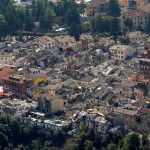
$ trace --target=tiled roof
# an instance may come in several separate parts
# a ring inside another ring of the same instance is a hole
[[[60,36],[56,36],[55,39],[57,41],[60,43],[72,42],[76,42],[75,41],[74,37],[73,37],[69,35],[62,35]]]
[[[44,44],[48,42],[54,42],[56,41],[52,38],[47,36],[44,36],[37,38],[36,41],[41,43]]]
[[[149,13],[142,11],[129,11],[122,13],[122,16],[130,17],[143,16],[149,16]]]
[[[144,114],[150,114],[150,109],[146,108],[140,108],[138,111],[139,113]]]
[[[130,48],[130,46],[124,45],[114,45],[109,48],[111,49],[123,51],[128,50],[126,49]]]
[[[6,74],[14,72],[14,68],[10,66],[5,66],[1,68],[0,71],[0,78],[6,75]]]
[[[98,6],[102,4],[106,4],[107,2],[107,0],[91,0],[88,5],[94,6]]]
[[[19,84],[29,81],[31,81],[31,79],[19,74],[15,73],[9,73],[11,74],[7,74],[0,78],[3,80],[17,83],[21,83]]]

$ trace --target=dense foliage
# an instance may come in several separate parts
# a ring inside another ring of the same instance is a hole
[[[110,0],[108,4],[108,8],[107,15],[109,15],[103,18],[99,15],[88,19],[88,21],[81,21],[81,19],[80,14],[84,12],[85,7],[84,3],[77,4],[74,0],[63,0],[57,3],[50,2],[49,0],[32,0],[32,5],[30,6],[19,6],[13,5],[10,1],[6,0],[1,0],[0,3],[0,39],[5,36],[9,34],[10,35],[14,34],[17,31],[30,31],[34,32],[38,30],[39,31],[43,33],[51,32],[54,26],[57,25],[60,27],[67,27],[69,34],[73,36],[78,40],[81,33],[84,32],[88,32],[90,31],[95,33],[106,32],[117,35],[120,31],[119,22],[117,17],[120,15],[120,9],[117,0]],[[39,23],[39,26],[37,30],[37,24],[35,23]]]
[[[36,150],[47,149],[50,147],[56,147],[58,148],[63,147],[63,146],[65,142],[66,136],[63,132],[59,132],[55,131],[55,132],[50,131],[47,133],[45,133],[36,128],[22,124],[21,124],[17,121],[13,121],[6,117],[2,116],[0,116],[0,150],[9,149],[17,149],[22,148],[27,150],[31,149]]]
[[[24,7],[25,6],[17,6],[13,5],[10,1],[6,0],[1,0],[0,3],[0,29],[1,33],[0,34],[0,38],[6,36],[4,35],[10,34],[10,35],[15,33],[15,31],[23,30],[26,31],[35,31],[35,22],[39,22],[40,26],[39,31],[44,32],[48,32],[52,30],[53,25],[57,24],[61,26],[66,26],[69,28],[70,34],[74,36],[75,31],[80,34],[79,27],[80,29],[80,18],[79,13],[82,9],[75,2],[71,0],[63,0],[59,2],[56,4],[53,3],[48,0],[32,0],[32,4],[33,5]],[[72,28],[74,28],[74,32],[73,31],[72,33]],[[79,37],[75,34],[75,38],[76,36],[77,38]]]
[[[150,150],[149,147],[149,142],[148,137],[144,134],[141,138],[138,134],[134,133],[130,133],[125,138],[124,136],[120,131],[116,134],[106,133],[105,134],[101,133],[96,133],[92,130],[84,129],[75,132],[71,134],[63,133],[64,132],[52,131],[44,132],[40,129],[22,124],[16,121],[13,121],[8,118],[1,115],[0,118],[0,149],[2,150],[13,149],[18,150],[16,149],[33,150],[59,150],[57,149],[66,150]]]
[[[92,131],[87,130],[83,130],[79,132],[78,132],[73,136],[72,141],[68,142],[68,143],[64,149],[68,149],[69,150],[68,147],[70,148],[71,146],[71,150],[109,150],[150,150],[149,146],[149,142],[147,137],[148,136],[144,135],[140,138],[140,136],[139,135],[135,133],[131,133],[124,137],[124,135],[116,134],[101,134],[103,133],[96,134]]]
[[[109,0],[108,5],[108,14],[114,16],[120,16],[121,11],[119,5],[118,0]]]
[[[32,4],[29,6],[18,6],[14,5],[8,0],[0,0],[0,39],[4,38],[8,35],[14,35],[15,32],[20,33],[24,31],[24,33],[32,32],[34,35],[38,30],[38,33],[50,33],[54,31],[58,27],[64,28],[68,31],[70,35],[74,36],[78,40],[81,33],[85,32],[100,33],[108,33],[115,36],[121,33],[119,18],[121,11],[119,7],[118,0],[109,0],[106,15],[97,14],[93,16],[85,18],[80,17],[80,14],[83,14],[85,10],[85,5],[82,1],[79,5],[73,0],[62,0],[56,3],[48,0],[32,0]],[[129,19],[125,19],[123,31],[129,31],[134,30],[132,21]],[[150,32],[150,18],[148,24],[145,31]]]
[[[98,33],[102,33],[107,32],[112,34],[113,35],[118,35],[120,32],[120,27],[119,22],[117,18],[112,16],[108,16],[102,17],[101,15],[97,15],[93,17],[92,18],[90,22],[90,27],[92,32]]]

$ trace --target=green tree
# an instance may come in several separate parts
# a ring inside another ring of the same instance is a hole
[[[126,18],[124,22],[124,25],[131,31],[133,28],[133,23],[131,19],[130,18]]]
[[[117,145],[113,144],[109,144],[107,147],[107,150],[116,150],[117,149]]]
[[[3,15],[0,15],[0,41],[2,37],[5,38],[7,34],[7,23]]]
[[[149,140],[147,135],[143,135],[141,140],[142,142],[142,146],[148,148],[149,146]]]
[[[42,31],[46,32],[52,29],[52,25],[55,14],[53,9],[51,8],[46,8],[45,13],[44,11],[44,16],[41,16],[40,19],[40,27]]]
[[[108,5],[108,14],[112,16],[116,16],[114,17],[119,16],[120,16],[120,12],[121,12],[119,5],[118,0],[109,0]]]
[[[50,23],[48,19],[44,17],[41,17],[40,20],[40,27],[41,31],[45,31],[44,32],[49,30],[47,29],[51,30],[51,28],[52,28]]]
[[[108,32],[111,33],[113,28],[112,24],[114,20],[114,17],[110,16],[106,16],[102,19],[104,19],[103,24],[104,32]]]
[[[32,0],[32,7],[31,5],[32,10],[32,14],[35,19],[36,15],[36,0]]]
[[[78,24],[82,23],[80,21],[80,17],[76,8],[70,8],[72,9],[68,9],[65,16],[66,22],[68,25],[72,25],[73,23]]]
[[[8,144],[8,138],[5,134],[0,132],[0,144],[1,148],[3,148],[7,146]]]
[[[58,147],[62,147],[64,144],[65,140],[65,136],[63,132],[58,131],[54,131],[53,138],[53,144]]]
[[[104,23],[102,16],[101,15],[97,15],[96,17],[95,26],[97,32],[103,32],[104,31],[103,28],[104,30],[103,21]]]
[[[77,24],[74,23],[70,25],[69,30],[69,34],[72,36],[78,41],[80,37],[81,30],[81,26]]]
[[[124,143],[123,148],[125,150],[139,150],[140,146],[140,140],[139,135],[135,133],[132,133],[128,135]]]
[[[2,115],[0,115],[0,122],[6,124],[8,119],[6,116]]]
[[[75,8],[71,8],[66,11],[65,18],[67,24],[69,29],[69,33],[72,37],[73,35],[76,40],[79,40],[81,31],[81,23],[79,14],[76,7]]]
[[[111,27],[111,34],[115,36],[119,35],[120,33],[120,26],[119,21],[117,17],[115,17],[112,22]]]
[[[101,15],[97,15],[93,17],[92,16],[90,23],[91,32],[95,32],[100,33],[106,32],[111,33],[111,34],[116,36],[119,35],[120,31],[120,25],[119,21],[117,17],[110,16],[106,16],[102,17]]]
[[[96,32],[96,20],[95,16],[91,18],[90,23],[90,28],[91,32]]]
[[[20,132],[19,123],[16,121],[11,121],[10,126],[10,130],[11,138],[13,141],[13,145],[16,146],[17,146],[21,139],[22,138],[18,138],[20,137]]]
[[[149,15],[148,21],[146,27],[146,32],[149,33],[150,33],[150,17]]]
[[[19,33],[19,41],[23,41],[23,36],[21,30]]]
[[[41,0],[37,0],[37,2],[36,6],[37,4],[36,9],[36,18],[34,18],[38,21],[42,15],[43,17],[44,15],[44,8],[43,1]]]
[[[77,149],[83,150],[85,145],[84,144],[85,141],[88,140],[88,136],[87,131],[83,130],[82,131],[77,133],[74,137],[76,144],[77,142],[77,147],[76,145]]]
[[[94,142],[93,142],[95,147],[97,148],[95,149],[101,149],[101,138],[100,134],[96,134],[94,138]]]
[[[31,146],[32,146],[32,150],[40,150],[42,148],[41,144],[39,140],[33,140]]]
[[[90,28],[90,22],[89,21],[86,21],[82,22],[82,28],[83,32],[89,32]]]
[[[25,24],[25,30],[30,31],[32,31],[34,26],[34,22],[32,17],[30,16],[28,17],[26,17]]]
[[[93,149],[93,145],[92,141],[88,140],[85,140],[84,143],[84,149],[87,150],[92,150]]]

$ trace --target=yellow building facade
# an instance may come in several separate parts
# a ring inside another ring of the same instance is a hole
[[[48,81],[48,77],[43,75],[44,76],[38,76],[33,79],[32,84],[34,86],[38,86],[42,83],[47,83]]]
[[[41,94],[38,101],[39,101],[38,106],[39,110],[45,113],[55,113],[61,111],[65,110],[64,109],[64,99],[57,95],[45,94]]]
[[[50,104],[51,108],[50,108],[52,113],[58,112],[59,111],[63,111],[64,109],[64,102],[62,98],[57,97],[56,99],[51,100],[51,106]]]

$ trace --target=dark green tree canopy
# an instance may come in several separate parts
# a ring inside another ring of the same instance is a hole
[[[75,1],[69,0],[63,0],[57,3],[50,2],[49,0],[32,0],[31,6],[23,7],[25,6],[14,6],[11,1],[7,0],[1,0],[0,3],[0,16],[1,14],[0,27],[1,29],[0,38],[4,37],[9,34],[10,35],[11,35],[19,31],[28,31],[35,32],[35,30],[37,30],[41,32],[51,32],[53,25],[56,24],[66,27],[70,30],[73,25],[73,24],[77,24],[77,26],[81,26],[80,17],[79,12],[81,11],[79,5],[74,2]],[[39,22],[40,26],[40,28],[36,28],[35,26],[35,22]],[[77,28],[79,27],[76,27],[77,34],[79,34],[80,36],[80,32]],[[63,19],[57,19],[61,17]],[[6,29],[7,26],[7,31]]]
[[[133,23],[131,19],[130,18],[126,18],[128,19],[125,19],[124,24],[129,30],[132,30],[133,26]]]
[[[120,12],[121,12],[119,5],[118,0],[109,0],[108,5],[108,14],[114,16],[120,16]]]
[[[0,40],[3,36],[4,38],[7,34],[7,23],[3,15],[0,15]]]

